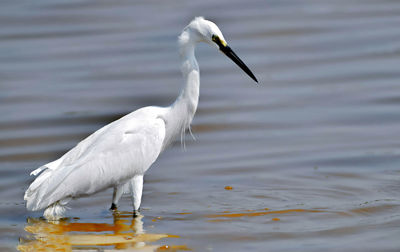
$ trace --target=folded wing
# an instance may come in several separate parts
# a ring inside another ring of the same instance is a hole
[[[28,210],[38,210],[46,207],[60,200],[92,194],[112,186],[123,184],[137,174],[143,174],[157,158],[162,150],[162,146],[165,136],[165,121],[158,117],[156,112],[147,110],[157,108],[149,107],[134,112],[104,127],[85,139],[61,158],[39,169],[44,170],[29,187],[25,194]]]

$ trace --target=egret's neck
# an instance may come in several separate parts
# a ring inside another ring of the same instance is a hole
[[[172,106],[174,112],[179,113],[181,117],[184,115],[183,121],[185,128],[189,127],[197,108],[199,97],[199,88],[200,84],[199,75],[199,68],[195,56],[194,52],[195,48],[195,44],[190,42],[180,44],[181,70],[183,75],[184,81],[184,86],[180,94]]]
[[[164,141],[164,148],[171,143],[180,135],[181,139],[181,143],[184,142],[185,129],[189,128],[197,108],[199,97],[199,68],[194,54],[195,44],[190,41],[180,41],[181,70],[184,78],[184,87],[176,100],[170,107],[167,114],[165,115],[166,123],[166,138]]]

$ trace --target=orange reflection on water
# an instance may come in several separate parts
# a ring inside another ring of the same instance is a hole
[[[120,213],[113,216],[113,224],[101,223],[71,223],[67,220],[63,220],[55,222],[51,222],[41,219],[28,219],[28,224],[24,229],[33,235],[32,239],[21,242],[17,249],[21,251],[50,251],[54,250],[63,251],[72,251],[72,249],[89,248],[93,248],[93,246],[109,246],[115,249],[127,249],[131,248],[152,250],[163,249],[166,245],[162,246],[158,245],[149,245],[145,243],[154,242],[164,238],[177,238],[179,237],[166,234],[153,234],[145,233],[143,228],[142,215],[132,219],[132,213]],[[168,246],[173,250],[177,246]]]
[[[226,220],[224,219],[217,219],[220,218],[232,218],[247,217],[251,217],[262,216],[272,214],[283,214],[301,212],[313,213],[317,213],[326,212],[322,210],[318,210],[310,209],[312,210],[306,209],[294,209],[278,210],[272,211],[267,209],[264,211],[255,212],[247,210],[246,212],[240,213],[229,213],[229,211],[222,213],[209,215],[205,216],[208,218],[212,218],[215,220],[209,220],[212,222],[217,222]],[[274,221],[281,220],[278,218],[273,218]]]
[[[285,210],[280,210],[272,211],[266,210],[268,211],[255,212],[235,213],[227,213],[210,215],[206,216],[209,218],[217,218],[222,217],[233,218],[246,216],[249,217],[260,216],[270,214],[282,214],[296,212],[307,212],[316,213],[325,212],[321,210],[317,210],[297,209],[287,209]]]

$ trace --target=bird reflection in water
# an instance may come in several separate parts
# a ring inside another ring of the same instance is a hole
[[[123,249],[133,249],[149,251],[153,251],[165,247],[170,248],[179,247],[184,250],[184,246],[164,246],[147,244],[165,238],[177,238],[179,237],[166,234],[155,234],[145,233],[143,227],[142,214],[132,219],[132,212],[120,212],[113,215],[113,224],[101,223],[73,223],[66,219],[51,222],[43,219],[28,218],[28,223],[25,230],[31,234],[30,237],[21,239],[20,244],[17,248],[20,251],[46,251],[50,250],[67,251],[86,249],[93,249],[97,250],[99,247],[118,250]]]

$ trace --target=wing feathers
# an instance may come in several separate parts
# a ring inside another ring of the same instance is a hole
[[[149,113],[141,113],[129,117],[127,116],[101,129],[84,140],[58,160],[51,163],[52,165],[39,168],[33,172],[34,175],[40,173],[43,169],[48,168],[40,174],[27,190],[24,197],[27,201],[27,208],[33,210],[39,210],[67,197],[75,197],[87,195],[100,191],[112,186],[124,183],[137,174],[143,174],[156,159],[162,150],[162,146],[165,136],[165,122],[156,116],[150,118],[141,116]]]

